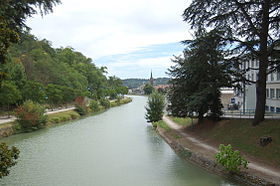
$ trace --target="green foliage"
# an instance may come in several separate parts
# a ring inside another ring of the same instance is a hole
[[[161,128],[165,129],[166,131],[170,131],[171,129],[164,121],[160,120],[161,121],[153,122],[152,123],[153,127],[157,128],[155,127],[159,126]]]
[[[164,96],[157,92],[153,92],[149,97],[148,100],[148,104],[146,108],[147,113],[146,113],[145,117],[148,122],[156,122],[162,119],[164,107],[165,107],[165,100]]]
[[[75,101],[75,111],[77,112],[82,116],[87,114],[88,113],[88,109],[86,104],[85,97],[80,96],[76,98]]]
[[[123,83],[121,79],[114,76],[110,76],[108,80],[108,87],[107,94],[110,98],[111,99],[117,99],[119,95],[123,95],[128,93],[128,88],[124,86],[123,87]]]
[[[47,123],[50,124],[56,124],[58,123],[67,121],[76,119],[80,117],[80,115],[76,112],[72,110],[69,111],[56,113],[48,115]]]
[[[220,144],[219,148],[219,152],[217,153],[215,157],[217,162],[225,167],[228,171],[233,172],[238,172],[240,171],[240,167],[242,166],[246,169],[249,162],[243,158],[240,154],[240,152],[236,150],[236,151],[233,150],[231,145],[230,144],[226,146],[222,144]]]
[[[31,100],[38,103],[45,103],[46,101],[46,95],[44,86],[41,83],[33,81],[27,81],[25,84],[23,90],[22,88],[22,93],[23,99],[24,101],[29,100]]]
[[[91,100],[89,106],[90,109],[94,112],[98,112],[100,110],[100,106],[99,102],[95,100]]]
[[[219,0],[210,0],[206,2],[201,0],[193,0],[189,7],[185,11],[183,15],[186,22],[190,23],[192,28],[196,29],[197,33],[205,29],[209,30],[214,29],[222,31],[222,37],[224,42],[228,44],[227,49],[227,61],[229,61],[235,71],[233,78],[243,83],[256,83],[256,110],[253,125],[257,125],[264,120],[266,100],[266,88],[267,74],[274,72],[278,69],[279,57],[279,41],[280,37],[279,32],[280,16],[279,5],[279,1],[272,1],[262,0],[258,1],[250,0],[245,1]],[[246,75],[249,68],[240,68],[240,65],[253,59],[256,59],[259,63],[258,68],[254,69],[254,70],[258,76],[257,81],[253,81]]]
[[[230,73],[231,67],[227,62],[223,60],[223,53],[222,49],[224,45],[220,37],[219,32],[215,31],[202,34],[194,40],[190,41],[186,41],[188,47],[184,52],[184,58],[180,57],[177,57],[173,60],[176,64],[169,69],[169,73],[172,77],[170,81],[172,85],[168,95],[168,99],[170,103],[168,109],[174,116],[183,117],[190,115],[194,112],[198,114],[199,119],[202,119],[206,112],[210,112],[213,118],[217,118],[222,114],[221,110],[222,106],[220,98],[220,87],[228,87],[232,86]]]
[[[44,116],[45,108],[39,104],[29,100],[23,103],[23,105],[19,106],[15,111],[15,115],[17,118],[17,120],[22,127],[25,131],[30,131],[39,129],[44,127],[46,123],[47,119],[47,117],[45,114]]]
[[[103,98],[101,99],[100,100],[100,105],[104,107],[106,109],[110,108],[111,104],[110,106],[110,101],[108,99],[104,98]]]
[[[20,91],[19,91],[14,83],[9,81],[2,81],[0,85],[0,105],[5,106],[7,106],[9,110],[9,105],[17,103],[21,98]]]
[[[0,8],[0,63],[4,63],[7,52],[10,45],[19,41],[19,35],[22,31],[28,27],[25,24],[26,19],[37,13],[38,9],[42,15],[52,11],[54,5],[60,2],[59,0],[35,0],[31,1],[1,1]]]
[[[46,92],[47,98],[48,103],[50,103],[54,105],[62,103],[63,97],[63,93],[61,89],[60,90],[60,86],[52,84],[48,84],[46,88]]]
[[[148,83],[149,81],[149,79],[143,79],[131,78],[129,79],[125,79],[121,81],[123,81],[123,85],[131,89],[133,88],[137,88],[144,84]],[[158,85],[168,84],[169,78],[157,78],[155,79],[154,80],[154,84],[155,86]]]
[[[10,150],[9,147],[4,143],[0,143],[0,178],[4,178],[3,177],[8,175],[10,171],[9,169],[17,163],[15,160],[17,160],[19,158],[19,154],[20,152],[16,147],[12,146]]]
[[[149,83],[145,84],[145,85],[143,89],[145,94],[148,95],[149,95],[154,91],[154,87]]]

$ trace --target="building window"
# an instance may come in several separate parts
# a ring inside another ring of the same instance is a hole
[[[276,99],[280,99],[280,89],[276,89]]]
[[[270,89],[270,98],[273,99],[275,98],[275,89]]]
[[[269,89],[266,89],[266,98],[269,98]]]
[[[277,78],[276,76],[277,80],[280,80],[280,70],[277,70]]]
[[[252,80],[253,82],[254,80],[254,73],[251,74]]]
[[[275,112],[275,107],[272,107],[271,105],[270,110],[271,112]]]
[[[259,62],[260,61],[256,60],[256,67],[259,67]]]
[[[270,74],[271,80],[272,81],[274,81],[274,73],[272,73]]]
[[[251,65],[252,69],[254,66],[254,62],[255,61],[251,60]]]
[[[279,113],[280,113],[280,108],[278,107],[276,107],[276,112]]]
[[[265,111],[269,111],[269,108],[266,104],[265,109]]]

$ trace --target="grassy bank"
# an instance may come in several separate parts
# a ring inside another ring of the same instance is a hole
[[[196,136],[205,140],[213,145],[217,146],[220,144],[231,144],[234,148],[239,150],[250,157],[259,159],[266,163],[279,167],[280,167],[280,120],[266,120],[259,125],[255,127],[251,125],[252,120],[244,119],[231,119],[223,120],[216,122],[205,120],[199,124],[196,124],[190,127],[189,119],[180,119],[172,118],[172,120],[179,124],[189,125],[185,130],[190,134]],[[272,136],[272,143],[271,143],[264,147],[260,146],[259,141],[262,136]]]
[[[176,123],[183,126],[189,126],[197,123],[197,119],[193,119],[188,117],[187,118],[173,117],[170,116],[170,119]]]

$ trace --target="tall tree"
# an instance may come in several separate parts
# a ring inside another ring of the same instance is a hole
[[[191,24],[192,28],[199,30],[202,28],[206,28],[210,29],[215,28],[224,31],[223,39],[233,44],[230,48],[231,54],[235,54],[231,61],[239,61],[249,56],[258,59],[260,63],[258,71],[258,79],[256,82],[256,95],[257,95],[255,116],[254,118],[253,125],[257,125],[264,120],[266,97],[266,78],[269,66],[271,71],[280,66],[279,59],[271,59],[270,57],[280,51],[276,47],[277,43],[279,43],[280,34],[279,30],[280,22],[280,0],[197,0],[193,0],[190,6],[185,11],[183,15],[185,21]]]
[[[168,96],[170,102],[169,109],[173,115],[180,116],[185,116],[194,112],[198,113],[199,120],[203,118],[204,114],[210,111],[213,118],[217,118],[222,114],[221,110],[222,106],[220,98],[220,87],[228,87],[232,85],[230,75],[231,67],[227,62],[223,60],[223,52],[224,44],[220,37],[219,32],[212,31],[209,33],[200,33],[198,37],[191,41],[185,41],[188,45],[184,52],[184,58],[177,57],[174,61],[176,64],[169,70],[171,77],[172,86]]]
[[[41,15],[46,14],[53,11],[53,5],[60,3],[60,0],[30,0],[26,1],[12,0],[5,0],[0,2],[0,63],[4,63],[7,52],[8,47],[13,43],[18,42],[20,33],[25,29],[28,28],[25,23],[27,18],[35,14],[39,11]]]

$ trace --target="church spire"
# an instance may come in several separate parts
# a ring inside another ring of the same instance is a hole
[[[151,72],[150,83],[153,87],[154,85],[154,81],[152,73],[152,69]]]

